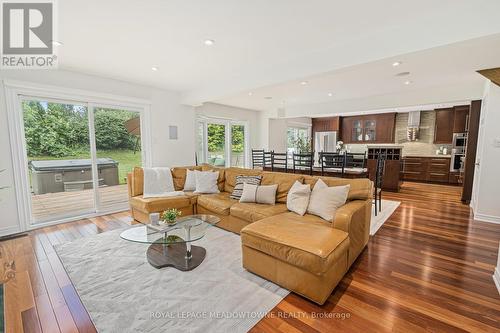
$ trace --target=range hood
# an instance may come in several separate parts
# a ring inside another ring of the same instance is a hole
[[[421,112],[419,111],[412,111],[408,113],[407,139],[410,141],[417,141],[419,137],[420,121]]]

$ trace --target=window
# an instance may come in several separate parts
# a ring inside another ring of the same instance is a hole
[[[293,153],[308,152],[312,151],[310,135],[310,128],[302,127],[287,127],[287,152],[290,157]]]
[[[247,167],[249,163],[248,138],[248,126],[246,122],[242,122],[227,120],[223,120],[212,118],[199,118],[197,125],[196,141],[197,153],[197,159],[199,163],[207,163],[216,166],[227,167],[231,166],[240,167]]]

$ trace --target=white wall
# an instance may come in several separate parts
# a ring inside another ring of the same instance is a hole
[[[206,103],[201,106],[195,108],[196,115],[217,118],[234,120],[239,121],[248,121],[249,130],[250,148],[258,149],[261,145],[260,141],[259,118],[259,111],[234,107],[215,103]]]
[[[151,116],[152,144],[151,153],[153,166],[165,166],[194,164],[195,143],[194,138],[195,110],[191,107],[180,105],[180,97],[178,93],[132,84],[120,81],[66,71],[35,71],[11,70],[9,71],[0,71],[0,157],[0,169],[6,168],[8,172],[0,174],[0,186],[8,185],[10,189],[0,192],[0,235],[18,231],[19,222],[14,192],[14,183],[12,173],[12,167],[11,149],[9,139],[3,81],[12,80],[104,93],[143,99],[150,101]],[[168,135],[168,125],[178,125],[178,140],[169,140]]]
[[[498,178],[498,167],[500,164],[500,129],[497,124],[500,124],[500,87],[490,82],[486,84],[481,113],[481,123],[477,153],[480,164],[477,170],[478,174],[475,180],[473,191],[473,207],[475,219],[492,222],[500,223],[500,207],[499,203],[500,193],[500,188]]]
[[[287,152],[287,127],[312,127],[312,119],[307,117],[298,117],[296,118],[291,118],[269,119],[268,134],[269,139],[267,148],[276,152]]]

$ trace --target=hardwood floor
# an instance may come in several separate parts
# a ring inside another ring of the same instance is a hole
[[[500,225],[472,221],[469,207],[461,204],[459,188],[447,186],[412,183],[404,183],[401,193],[384,193],[384,199],[402,201],[401,205],[371,240],[368,246],[325,304],[321,307],[291,293],[253,328],[252,332],[330,332],[335,331],[358,332],[419,332],[423,331],[476,332],[500,331],[500,298],[492,279],[500,237]],[[28,236],[0,242],[1,264],[15,260],[16,277],[5,284],[5,315],[7,332],[96,332],[52,246],[61,242],[73,240],[130,224],[131,219],[126,212],[32,231]]]

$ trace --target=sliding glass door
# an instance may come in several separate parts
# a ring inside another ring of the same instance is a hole
[[[126,180],[126,174],[132,170],[134,166],[142,166],[141,131],[141,123],[140,112],[92,105],[86,103],[52,100],[33,97],[21,97],[26,168],[32,225],[70,219],[91,214],[108,212],[128,209],[128,200]]]
[[[207,163],[216,166],[226,166],[247,167],[248,155],[248,125],[244,122],[240,122],[225,120],[203,118],[198,120],[197,125],[196,141],[197,147],[197,159],[199,163]]]

